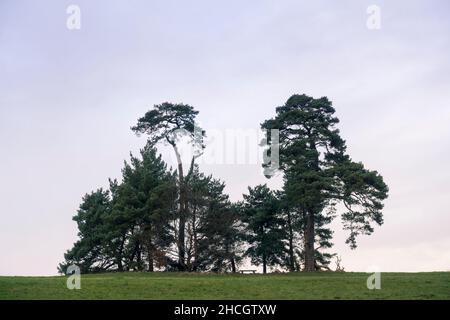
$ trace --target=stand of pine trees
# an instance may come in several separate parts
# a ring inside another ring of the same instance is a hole
[[[255,265],[261,265],[264,273],[271,267],[291,271],[306,271],[327,270],[334,255],[329,252],[333,234],[328,226],[337,215],[336,206],[341,203],[347,210],[341,214],[344,229],[349,230],[348,244],[355,249],[357,235],[373,233],[373,223],[382,225],[382,201],[387,198],[388,188],[378,172],[368,170],[360,163],[353,162],[346,152],[345,141],[340,137],[334,109],[327,98],[314,99],[305,95],[294,95],[282,106],[276,108],[276,116],[263,122],[262,126],[270,143],[272,128],[279,131],[279,170],[284,176],[283,190],[272,191],[264,184],[249,189],[242,202],[232,203],[224,192],[225,183],[201,172],[195,161],[203,153],[205,131],[195,125],[196,111],[189,105],[165,103],[156,106],[144,115],[132,129],[137,134],[147,134],[148,141],[138,157],[131,155],[129,161],[124,163],[121,181],[111,180],[108,190],[99,189],[84,196],[78,211],[73,219],[78,225],[79,240],[65,254],[65,261],[59,264],[58,269],[63,274],[71,263],[78,265],[83,273],[114,271],[197,271],[236,272],[246,257]],[[160,141],[171,145],[179,163],[176,170],[168,169],[155,148]],[[182,136],[187,137],[196,151],[187,172],[183,167],[179,150]]]

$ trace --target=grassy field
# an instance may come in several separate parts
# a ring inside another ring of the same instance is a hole
[[[366,288],[367,273],[330,273],[306,274],[302,273],[258,275],[231,275],[172,273],[120,273],[81,275],[81,290],[68,290],[66,286],[66,277],[0,277],[0,299],[450,299],[450,272],[416,273],[381,273],[381,290],[370,290]]]

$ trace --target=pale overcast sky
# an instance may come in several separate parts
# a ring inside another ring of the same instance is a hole
[[[417,271],[450,270],[450,170],[446,167],[450,161],[450,2],[443,1],[274,1],[117,1],[79,0],[32,1],[0,0],[0,275],[56,275],[56,267],[76,239],[77,228],[72,219],[85,192],[107,186],[108,177],[119,178],[122,166],[130,151],[136,152],[145,144],[145,138],[137,138],[128,128],[153,105],[165,101],[189,103],[200,111],[198,119],[207,132],[231,130],[254,130],[294,93],[303,93],[316,97],[327,96],[334,104],[341,122],[339,126],[352,158],[381,173],[391,190],[384,210],[385,222],[371,237],[360,237],[358,250],[349,250],[338,221],[332,225],[336,230],[334,252],[341,253],[343,266],[349,271],[365,271],[372,266],[384,271]],[[249,185],[267,182],[258,164],[202,164],[203,170],[225,181],[232,200],[238,200]],[[377,4],[381,10],[381,30],[369,30],[366,25],[368,5]],[[75,3],[81,10],[81,30],[68,30],[66,7]],[[268,181],[274,189],[280,186],[280,178]]]

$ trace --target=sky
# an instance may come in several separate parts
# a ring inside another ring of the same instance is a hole
[[[389,198],[385,201],[384,226],[376,227],[373,235],[360,237],[357,250],[350,250],[345,243],[346,234],[338,219],[332,225],[335,232],[333,252],[339,253],[346,271],[427,271],[450,270],[450,171],[447,167],[450,161],[450,3],[444,0],[418,1],[301,1],[295,0],[263,1],[107,1],[93,0],[49,1],[0,0],[0,275],[54,275],[65,251],[77,240],[76,224],[72,219],[85,193],[108,185],[108,178],[120,178],[123,162],[145,145],[145,137],[136,137],[129,128],[153,105],[166,101],[189,103],[199,111],[198,122],[210,135],[207,149],[231,153],[230,148],[220,143],[220,134],[231,134],[231,141],[247,141],[249,151],[260,141],[243,137],[243,132],[256,132],[261,122],[274,116],[275,110],[294,93],[330,98],[340,121],[339,128],[353,160],[363,162],[367,168],[379,171],[390,188]],[[267,180],[262,174],[260,163],[246,159],[243,164],[231,161],[202,162],[201,169],[226,182],[226,191],[234,201],[241,199],[248,187],[267,182],[271,188],[280,188],[281,176]],[[80,8],[80,29],[68,29],[67,22],[73,15],[66,11],[70,4]],[[368,28],[367,21],[373,18],[369,5],[379,6],[379,29]],[[164,159],[171,164],[174,160],[169,149],[160,146]]]

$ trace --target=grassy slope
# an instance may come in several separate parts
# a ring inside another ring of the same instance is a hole
[[[324,273],[306,274],[300,273],[290,274],[254,275],[224,275],[173,273],[119,273],[88,275],[82,276],[81,285],[81,290],[67,290],[65,277],[0,277],[0,299],[450,299],[450,272],[435,272],[433,273],[381,273],[381,290],[368,290],[365,283],[369,274],[361,273]]]

